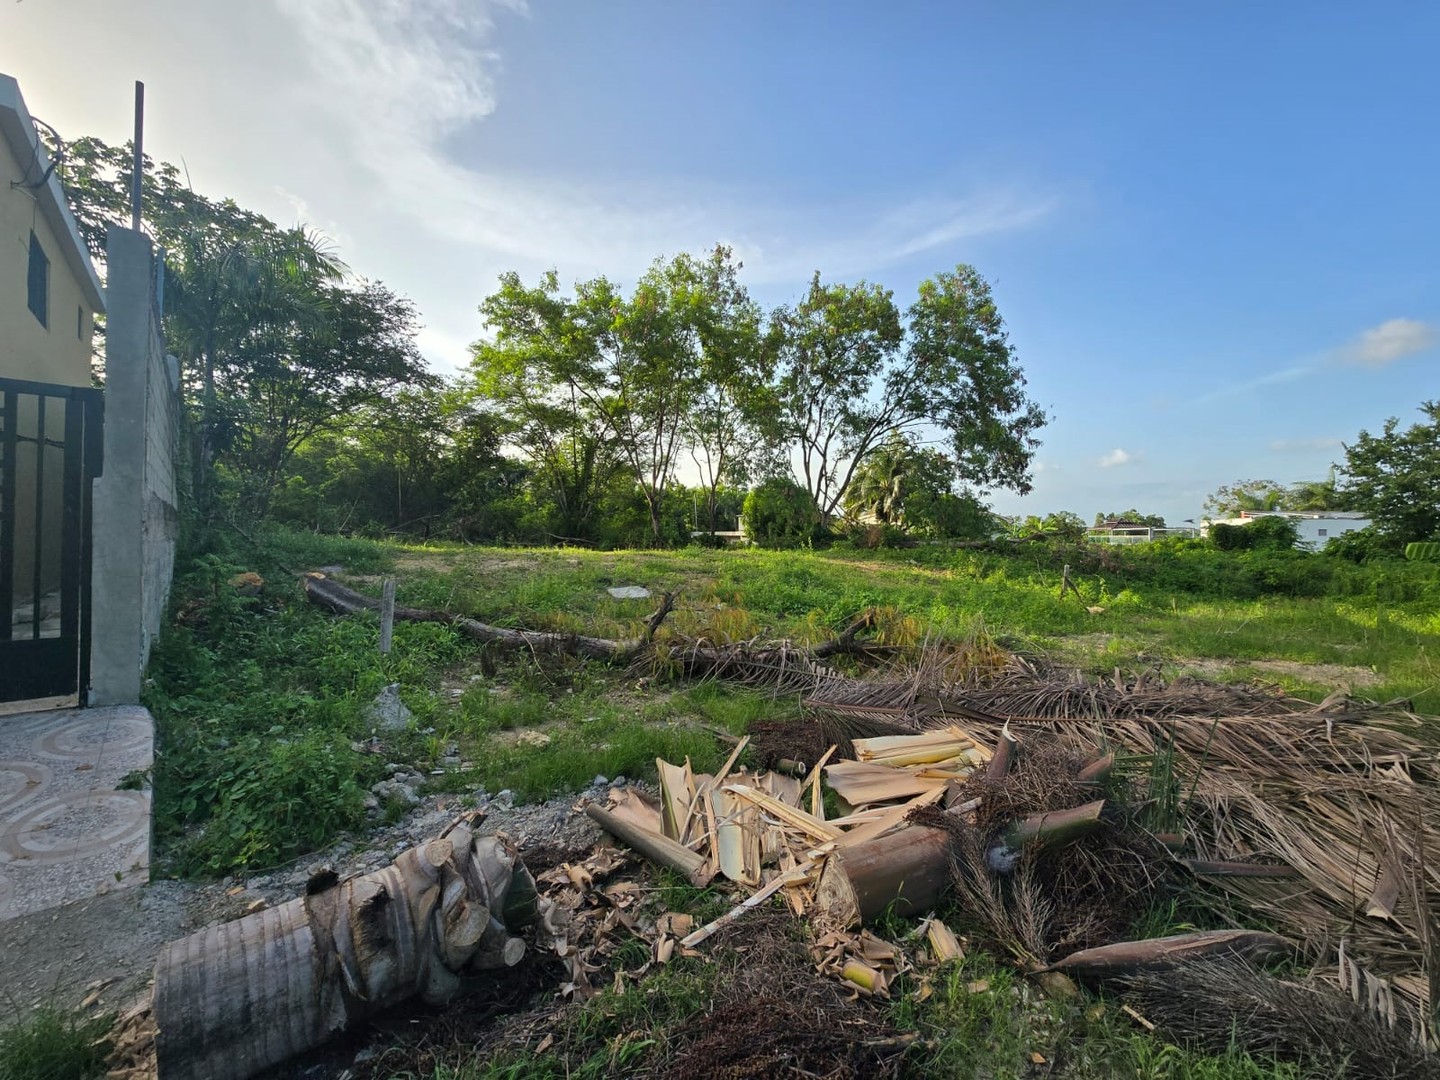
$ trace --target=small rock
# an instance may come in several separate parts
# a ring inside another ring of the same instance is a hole
[[[387,801],[394,799],[399,801],[407,807],[415,806],[421,801],[419,796],[411,785],[403,782],[398,778],[379,782],[371,788],[371,792],[378,800]]]
[[[514,793],[509,789],[504,789],[497,794],[494,798],[494,802],[502,809],[508,810],[513,808],[514,804]]]
[[[551,738],[548,734],[532,730],[528,730],[521,733],[516,739],[517,745],[538,748],[546,746],[551,742]]]
[[[621,775],[617,775],[611,783],[615,787],[625,787],[628,782],[628,778],[622,774]]]
[[[383,688],[374,700],[366,707],[365,714],[367,721],[386,730],[402,730],[407,727],[413,715],[400,699],[400,687],[398,683],[392,683]]]
[[[379,801],[375,794],[367,792],[363,800],[364,810],[371,811],[379,809]]]
[[[592,779],[591,786],[595,788],[603,788],[609,785],[610,782],[608,778],[603,775],[598,774]]]
[[[651,596],[650,590],[641,586],[618,586],[606,589],[610,596],[616,599],[645,599]]]

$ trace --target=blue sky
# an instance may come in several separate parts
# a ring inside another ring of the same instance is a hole
[[[885,283],[907,304],[920,278],[966,260],[991,279],[1035,397],[1051,412],[1031,497],[996,496],[1001,510],[1139,510],[1196,518],[1205,493],[1240,476],[1295,480],[1322,476],[1346,440],[1439,394],[1440,148],[1433,121],[1440,103],[1440,6],[1423,4],[1123,4],[489,3],[473,0],[256,0],[242,5],[171,0],[0,4],[0,69],[18,77],[33,112],[69,133],[125,138],[132,78],[148,82],[149,149],[187,165],[198,187],[329,231],[352,266],[415,297],[427,325],[422,343],[437,367],[453,370],[481,329],[475,306],[503,269],[631,278],[655,255],[727,241],[742,253],[751,290],[766,304],[794,300],[811,272]]]

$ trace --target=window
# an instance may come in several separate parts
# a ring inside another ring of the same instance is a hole
[[[33,230],[30,235],[29,257],[27,272],[27,302],[30,310],[41,324],[48,328],[48,304],[49,260]]]
[[[1318,529],[1318,537],[1326,537],[1328,534],[1326,529]]]
[[[76,323],[77,335],[77,339],[83,340],[84,314],[83,307],[77,305],[77,319]]]

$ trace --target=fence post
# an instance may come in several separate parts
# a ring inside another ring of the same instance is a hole
[[[379,650],[382,655],[387,655],[391,650],[393,630],[396,586],[395,578],[387,578],[383,581],[380,614],[381,619],[379,645]]]

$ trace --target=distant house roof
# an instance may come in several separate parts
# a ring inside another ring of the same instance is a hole
[[[1126,519],[1107,519],[1092,527],[1091,531],[1101,530],[1106,531],[1112,531],[1122,529],[1147,529],[1152,527],[1140,522],[1133,521]]]
[[[0,73],[0,137],[6,141],[27,172],[20,183],[37,186],[31,188],[42,214],[61,243],[65,261],[72,269],[86,298],[96,311],[104,312],[105,305],[103,289],[65,197],[61,184],[26,106],[16,78]]]

